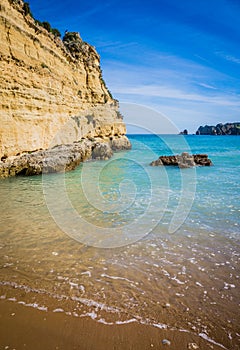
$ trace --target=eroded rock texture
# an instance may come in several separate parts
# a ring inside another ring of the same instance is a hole
[[[126,128],[118,109],[118,102],[113,99],[102,78],[99,55],[93,47],[83,41],[78,33],[67,33],[63,41],[50,33],[36,22],[24,9],[24,3],[20,0],[1,0],[0,9],[0,109],[0,159],[5,160],[10,157],[38,150],[45,150],[61,144],[72,144],[84,138],[99,138],[104,142],[111,141],[113,148],[119,148],[121,143],[129,142],[125,138]]]

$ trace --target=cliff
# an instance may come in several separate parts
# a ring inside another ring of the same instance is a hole
[[[240,135],[240,122],[235,122],[237,123],[228,123],[224,124],[220,123],[215,126],[204,125],[206,126],[200,126],[196,132],[197,135]]]
[[[63,41],[59,38],[50,33],[35,21],[31,14],[27,13],[22,0],[1,0],[0,9],[0,67],[1,71],[0,80],[0,159],[6,161],[10,157],[38,150],[44,150],[62,144],[72,144],[84,138],[98,138],[106,142],[110,140],[116,148],[121,149],[121,144],[126,148],[131,147],[125,135],[126,129],[118,109],[118,102],[113,99],[102,78],[99,55],[93,47],[83,41],[78,33],[67,33]]]

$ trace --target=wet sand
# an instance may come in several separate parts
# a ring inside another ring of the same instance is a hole
[[[31,349],[40,350],[60,349],[103,350],[134,350],[157,349],[169,349],[173,350],[194,349],[206,350],[213,349],[220,349],[220,347],[209,342],[193,334],[179,331],[172,331],[160,329],[152,326],[143,325],[136,323],[132,323],[120,325],[107,325],[99,323],[89,318],[80,318],[71,316],[61,313],[46,312],[5,300],[0,300],[0,348],[12,350]],[[161,343],[165,338],[172,343],[169,345]]]

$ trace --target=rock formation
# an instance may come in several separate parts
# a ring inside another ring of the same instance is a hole
[[[0,132],[0,159],[5,160],[4,167],[12,161],[11,156],[20,156],[25,153],[48,149],[57,145],[72,144],[81,140],[94,138],[113,146],[113,149],[129,148],[130,144],[125,135],[126,129],[119,111],[118,102],[113,99],[104,82],[100,66],[100,58],[94,47],[83,41],[78,33],[66,33],[63,40],[43,28],[26,10],[26,4],[21,0],[1,0],[0,9],[0,65],[1,69],[0,82],[0,110],[1,115]],[[23,157],[28,158],[28,154]]]
[[[234,123],[228,123],[224,124],[220,123],[215,126],[211,126],[207,125],[203,126],[200,126],[196,132],[197,135],[240,135],[240,122],[236,122]]]
[[[38,175],[44,173],[48,173],[63,172],[72,170],[82,162],[89,159],[106,160],[110,158],[113,154],[110,144],[97,141],[92,141],[87,139],[68,145],[60,145],[47,150],[37,151],[23,154],[17,157],[12,157],[8,159],[3,159],[0,169],[0,178],[22,175],[26,176],[33,175]]]
[[[178,134],[180,135],[188,135],[188,131],[189,130],[185,129]]]
[[[177,166],[181,168],[187,168],[195,166],[210,166],[212,165],[212,161],[208,158],[208,155],[204,154],[195,154],[191,155],[187,152],[183,152],[181,155],[163,156],[161,156],[156,160],[150,163],[151,166]]]

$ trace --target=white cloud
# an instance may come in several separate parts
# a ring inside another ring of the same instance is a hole
[[[216,51],[215,54],[220,57],[226,60],[227,61],[238,64],[240,64],[240,57],[236,57],[232,55],[225,53],[221,51]]]
[[[97,44],[98,49],[104,50],[106,52],[112,52],[116,53],[116,50],[120,50],[127,49],[138,46],[137,42],[130,42],[114,41],[107,41],[97,40],[96,46]]]
[[[227,58],[225,59],[234,63],[240,64],[240,58],[237,58],[233,56],[228,55],[224,57]]]
[[[176,56],[165,54],[152,55],[151,59],[143,58],[142,62],[130,64],[116,61],[108,61],[104,62],[104,76],[113,95],[121,102],[127,102],[139,104],[154,108],[160,112],[165,114],[180,130],[186,128],[194,133],[201,124],[216,124],[219,122],[231,121],[239,119],[240,101],[240,94],[238,90],[234,88],[234,81],[238,80],[207,65],[196,63]],[[159,132],[163,131],[159,123]]]
[[[198,83],[198,85],[203,87],[207,89],[217,90],[218,89],[214,86],[208,84],[202,83]]]
[[[224,105],[225,106],[240,107],[240,95],[233,96],[231,95],[223,95],[221,94],[212,96],[201,94],[192,93],[183,89],[179,88],[179,89],[164,85],[140,85],[135,87],[127,86],[119,87],[115,87],[113,92],[117,94],[144,96],[156,97],[166,99],[180,100],[187,101],[206,103],[216,104],[220,106]]]

